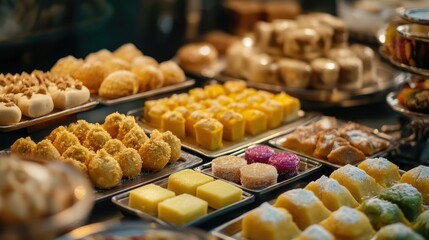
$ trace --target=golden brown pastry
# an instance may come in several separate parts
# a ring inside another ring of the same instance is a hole
[[[171,85],[185,81],[185,75],[183,71],[175,62],[171,61],[167,61],[160,63],[159,68],[161,71],[164,77],[165,83],[164,81],[164,86]]]
[[[280,75],[282,80],[287,87],[293,89],[303,89],[307,88],[310,82],[311,74],[311,68],[309,64],[303,61],[294,59],[282,58],[284,59],[279,60],[278,63]]]
[[[77,122],[73,123],[68,126],[68,131],[72,132],[79,140],[79,141],[82,145],[84,141],[88,132],[93,126],[93,124],[89,123],[85,120],[77,120]],[[50,136],[54,133],[52,132]],[[51,141],[53,141],[52,138]]]
[[[143,55],[145,56],[139,56],[134,58],[133,62],[131,63],[131,67],[143,67],[149,65],[151,65],[155,67],[158,67],[159,64],[158,63],[155,59],[149,56]]]
[[[53,142],[53,144],[60,154],[62,154],[71,146],[80,144],[79,140],[73,133],[66,131],[60,131],[57,136]]]
[[[86,165],[88,165],[89,162],[95,154],[95,153],[89,150],[85,147],[79,144],[78,145],[74,145],[69,147],[62,155],[63,158],[66,159],[70,158],[80,162]]]
[[[101,125],[97,124],[91,128],[87,133],[85,141],[83,142],[83,146],[87,147],[88,149],[93,151],[96,152],[103,147],[105,143],[111,139],[110,135]]]
[[[136,126],[138,127],[138,125],[135,120],[134,116],[125,116],[125,118],[123,118],[119,125],[118,133],[116,137],[118,139],[122,141],[122,140],[127,133],[133,128]]]
[[[60,158],[60,161],[64,163],[68,164],[73,167],[85,174],[89,173],[88,172],[88,169],[86,165],[83,163],[72,158]]]
[[[328,154],[327,159],[331,162],[337,164],[343,165],[350,164],[355,164],[364,160],[366,158],[365,157],[364,153],[350,144],[347,140],[341,137],[337,137],[332,140],[332,151]]]
[[[317,140],[316,147],[314,151],[313,156],[317,157],[318,158],[326,159],[329,154],[332,150],[335,138],[340,136],[339,132],[335,129],[330,129],[326,130],[323,130],[317,133]]]
[[[50,140],[46,139],[43,139],[45,140],[40,141],[33,150],[32,157],[33,160],[40,161],[52,161],[59,160],[61,156],[59,152],[54,146]]]
[[[51,131],[51,133],[46,137],[44,137],[52,142],[54,142],[57,137],[60,133],[65,131],[66,132],[68,131],[66,127],[62,126],[60,126]]]
[[[115,154],[114,157],[117,161],[119,164],[121,168],[123,173],[123,177],[129,178],[133,178],[137,177],[140,173],[142,168],[142,160],[139,154],[135,149],[131,148],[127,148]]]
[[[107,189],[112,188],[120,184],[123,174],[120,166],[118,162],[109,154],[103,149],[100,149],[97,153],[90,161],[88,165],[88,174],[92,182],[97,188],[102,189]]]
[[[122,142],[126,147],[135,148],[133,149],[139,150],[142,145],[148,140],[148,138],[144,131],[138,126],[135,126],[123,137]]]
[[[81,59],[77,59],[70,55],[63,58],[59,59],[51,69],[51,72],[55,74],[62,75],[68,75],[73,76],[73,75],[84,63],[85,62]]]
[[[187,71],[200,73],[203,70],[212,67],[217,60],[218,56],[218,52],[214,46],[208,43],[191,43],[185,45],[179,49],[177,55],[180,67]]]
[[[106,150],[106,152],[113,156],[126,149],[125,145],[119,140],[117,139],[109,139],[111,140],[107,141],[103,147],[104,150]]]
[[[91,93],[98,93],[101,84],[106,76],[106,70],[104,66],[101,62],[97,61],[91,61],[85,63],[76,70],[75,71],[72,75],[75,78],[79,80],[89,89]]]
[[[171,152],[169,162],[174,162],[180,159],[181,155],[181,140],[176,136],[169,131],[164,132],[162,133],[155,129],[151,134],[150,137],[155,139],[159,139],[164,141],[170,146]]]
[[[121,71],[116,71],[108,75],[101,84],[99,91],[99,96],[103,98],[113,99],[126,96],[135,94],[138,92],[139,86],[137,78],[135,74],[129,71],[123,70],[119,70]]]
[[[27,137],[25,138],[20,138],[15,141],[11,146],[10,148],[12,156],[13,155],[17,155],[19,158],[24,159],[30,160],[32,159],[32,155],[36,147],[36,143],[30,138],[32,137]]]
[[[158,139],[150,139],[142,145],[139,150],[139,153],[141,157],[142,163],[142,169],[146,170],[157,171],[163,169],[170,160],[171,152],[170,146],[162,140]]]
[[[106,76],[107,76],[111,73],[121,70],[130,70],[131,67],[129,63],[119,58],[112,58],[103,63],[106,70]]]
[[[105,121],[102,126],[110,135],[112,138],[116,138],[118,133],[120,124],[125,117],[126,116],[117,112],[115,112],[113,113],[108,115],[105,119]]]
[[[96,52],[92,53],[91,53],[86,56],[85,61],[89,62],[90,61],[96,61],[103,62],[103,63],[108,61],[109,60],[113,58],[113,54],[108,50],[106,49],[102,49]]]
[[[131,43],[128,43],[121,46],[113,52],[113,54],[114,56],[122,59],[130,63],[134,60],[134,58],[141,56],[143,56],[143,54],[135,45]]]
[[[139,92],[142,92],[155,89],[161,88],[164,84],[165,80],[164,81],[164,76],[158,67],[150,65],[146,65],[144,66],[140,66],[134,67],[133,66],[132,71],[136,76],[138,80],[139,86]]]

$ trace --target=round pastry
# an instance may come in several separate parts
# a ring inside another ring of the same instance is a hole
[[[74,78],[80,80],[90,91],[90,93],[98,93],[100,86],[102,83],[106,75],[106,70],[104,66],[101,62],[97,61],[89,61],[91,62],[86,62],[73,72],[72,75]]]
[[[123,174],[120,166],[118,162],[109,154],[103,149],[102,149],[97,152],[96,156],[92,158],[88,165],[88,173],[90,178],[92,182],[97,188],[102,189],[108,189],[119,185]]]
[[[164,81],[164,76],[160,70],[155,66],[150,65],[147,65],[143,66],[132,67],[132,72],[136,75],[139,83],[139,92],[142,92],[155,89],[161,88],[164,84],[165,80]]]
[[[324,58],[318,58],[311,61],[310,64],[312,71],[310,83],[310,87],[317,89],[323,89],[330,90],[335,88],[337,84],[339,76],[340,68],[338,64],[334,61],[330,59]]]
[[[129,71],[124,70],[120,70],[112,73],[107,76],[101,84],[99,91],[99,96],[104,98],[113,99],[126,96],[132,95],[137,93],[139,88],[139,83],[135,74]]]
[[[148,139],[148,138],[144,131],[137,125],[136,125],[123,137],[122,142],[126,147],[129,147],[139,150],[142,145],[149,140]]]
[[[97,124],[91,128],[87,133],[85,141],[83,142],[83,146],[87,147],[88,149],[93,151],[96,152],[104,146],[106,142],[108,142],[111,138],[110,134],[109,134],[101,125]]]
[[[151,65],[155,67],[158,67],[159,64],[158,63],[155,59],[149,56],[145,56],[145,55],[143,56],[139,56],[135,58],[131,64],[132,67],[143,67],[149,65]]]
[[[10,150],[12,155],[16,155],[20,158],[22,159],[31,160],[32,159],[32,155],[36,147],[36,143],[29,137],[25,137],[27,138],[20,138],[18,139],[11,145]]]
[[[75,123],[70,124],[68,127],[68,131],[72,132],[79,140],[79,141],[82,145],[83,143],[86,138],[87,133],[93,126],[93,124],[91,124],[84,120],[77,120],[77,122]],[[55,139],[51,140],[52,141]]]
[[[142,145],[139,150],[139,153],[141,157],[142,163],[142,169],[147,170],[153,171],[157,171],[163,169],[170,160],[171,150],[169,145],[165,142],[159,139],[150,139]]]
[[[62,75],[73,75],[84,63],[85,62],[81,59],[77,59],[73,56],[69,55],[58,60],[55,64],[51,69],[51,72],[55,74]]]
[[[133,128],[136,126],[138,126],[135,120],[134,116],[125,116],[125,118],[120,122],[119,127],[118,133],[116,137],[118,139],[122,141],[122,140],[127,133]]]
[[[137,49],[135,45],[131,43],[128,43],[123,45],[114,51],[113,54],[114,56],[122,59],[128,62],[128,63],[132,63],[132,62],[136,57],[143,56],[143,53],[138,49]]]
[[[111,140],[107,141],[103,147],[104,150],[107,150],[105,151],[113,156],[118,153],[126,149],[125,145],[119,140],[117,139],[109,139]]]
[[[124,60],[119,58],[111,58],[111,59],[106,61],[103,63],[105,68],[106,68],[106,75],[108,75],[116,71],[123,70],[130,70],[130,64]]]
[[[46,139],[40,141],[33,150],[32,155],[32,159],[36,160],[37,161],[52,161],[60,159],[61,156],[59,152],[54,146],[50,140]]]
[[[7,95],[10,97],[4,96],[0,96],[0,125],[12,125],[17,123],[21,120],[22,114],[20,109],[13,101],[13,96],[9,94]]]
[[[26,90],[23,94],[17,97],[17,105],[20,109],[23,115],[31,118],[35,118],[46,115],[51,112],[54,108],[54,104],[51,96],[47,92],[46,87],[42,87],[34,86],[36,87],[31,87]]]
[[[181,140],[176,136],[169,131],[164,132],[162,133],[155,129],[156,130],[153,130],[150,136],[152,140],[152,138],[160,139],[167,143],[170,147],[171,151],[169,162],[175,162],[181,158]]]
[[[88,173],[88,169],[86,165],[83,163],[72,158],[60,158],[59,160],[62,162],[67,164],[82,172],[82,173],[86,175]]]
[[[295,154],[287,152],[280,152],[282,153],[277,153],[273,155],[269,158],[268,163],[276,168],[279,175],[289,177],[293,176],[297,174],[299,169],[300,158]]]
[[[311,69],[310,65],[305,62],[300,60],[283,58],[283,59],[279,60],[278,63],[279,70],[282,81],[285,83],[286,87],[294,89],[305,89],[309,85],[311,76]]]
[[[121,168],[123,173],[123,177],[129,178],[133,178],[137,177],[140,173],[142,168],[142,160],[139,154],[135,149],[131,148],[127,148],[123,150],[114,155],[114,157],[117,161],[119,164]]]
[[[66,132],[68,131],[66,127],[62,126],[60,126],[51,131],[51,133],[46,137],[44,137],[52,142],[54,142],[57,137],[60,133],[65,131]],[[86,134],[85,135],[86,137]]]
[[[113,58],[113,54],[108,50],[106,49],[102,49],[98,51],[97,52],[91,53],[86,56],[85,61],[89,62],[90,61],[95,61],[106,62],[111,59]]]
[[[121,114],[117,113],[119,112],[115,112],[113,113],[108,115],[105,119],[105,121],[102,126],[110,135],[112,138],[116,138],[118,133],[120,124],[125,117],[125,115]]]
[[[235,42],[239,40],[239,37],[224,32],[218,31],[211,31],[204,36],[204,40],[208,43],[212,44],[217,50],[220,54],[224,54],[231,45]]]
[[[78,145],[80,144],[79,140],[73,133],[66,131],[61,131],[57,136],[53,142],[53,144],[60,154],[62,154],[70,147],[74,145]]]
[[[232,182],[239,183],[240,183],[240,169],[245,166],[247,165],[247,161],[244,159],[240,157],[236,156],[224,156],[213,159],[211,163],[212,173],[215,176]]]
[[[89,162],[95,154],[95,153],[89,150],[85,147],[79,144],[80,145],[74,145],[69,147],[62,155],[63,159],[64,157],[65,159],[70,158],[85,164],[86,166],[87,164],[88,166]]]
[[[287,34],[285,34],[285,39],[283,49],[284,54],[289,57],[306,60],[311,60],[317,58],[321,56],[323,52],[323,48],[320,47],[320,37],[317,31],[311,28],[298,28],[292,30]]]
[[[187,71],[200,73],[201,71],[210,67],[215,63],[218,57],[218,53],[216,49],[213,45],[206,43],[190,43],[192,44],[187,44],[180,48],[177,55],[179,62],[180,67]]]
[[[248,147],[245,151],[244,160],[245,158],[248,163],[260,162],[261,163],[268,163],[270,157],[274,155],[275,153],[274,149],[268,146],[260,145],[256,145],[258,146]]]
[[[159,67],[164,77],[165,83],[164,81],[164,86],[171,85],[185,81],[185,75],[183,71],[175,62],[171,61],[165,61],[160,64]]]
[[[267,187],[277,183],[277,179],[278,175],[277,171],[275,167],[268,164],[260,163],[253,163],[240,168],[240,181],[243,187],[251,189],[259,189]]]
[[[364,85],[365,85],[373,81],[374,81],[375,76],[376,72],[376,62],[375,64],[376,59],[376,55],[374,51],[369,47],[364,45],[358,44],[353,44],[350,46],[350,50],[362,61],[363,65],[363,81]]]
[[[265,83],[279,85],[281,80],[279,78],[278,69],[278,65],[274,61],[272,57],[266,54],[246,53],[244,60],[245,62],[242,68],[242,75],[246,78],[251,82],[260,83]]]

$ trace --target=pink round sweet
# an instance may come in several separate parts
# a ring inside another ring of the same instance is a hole
[[[250,165],[250,163],[252,163],[256,162],[263,163],[267,163],[270,157],[274,155],[276,153],[275,152],[271,147],[262,145],[258,145],[256,146],[250,147],[245,150],[245,154],[244,157]]]
[[[295,154],[287,152],[280,152],[282,153],[277,153],[270,157],[268,161],[268,164],[273,165],[277,170],[279,174],[293,174],[297,173],[300,160],[298,156]]]

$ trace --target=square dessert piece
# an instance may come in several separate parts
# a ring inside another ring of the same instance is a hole
[[[157,104],[152,106],[149,111],[148,114],[148,118],[150,119],[149,124],[156,128],[160,128],[161,127],[162,117],[163,114],[169,111],[169,108],[163,104],[159,104],[159,103]]]
[[[217,98],[218,96],[225,95],[225,91],[223,86],[219,84],[211,84],[213,85],[208,85],[204,86],[204,91],[205,93],[208,98]]]
[[[196,195],[197,197],[207,201],[209,206],[215,209],[219,209],[241,200],[242,190],[238,188],[233,185],[220,180],[215,180],[217,181],[210,182],[200,186],[197,188]]]
[[[185,139],[185,119],[180,112],[174,111],[168,111],[162,115],[161,124],[161,129],[164,131],[170,131],[179,138],[183,139],[184,137]]]
[[[161,220],[177,225],[182,225],[186,224],[207,214],[208,206],[207,202],[194,196],[185,193],[172,198],[170,198],[162,202],[158,206],[158,216]]]
[[[268,100],[256,106],[257,109],[263,112],[267,115],[267,125],[269,129],[272,129],[280,126],[283,120],[283,110],[281,104],[276,101],[272,100]]]
[[[212,115],[211,113],[201,110],[202,109],[198,110],[191,111],[189,115],[187,117],[186,115],[185,129],[188,135],[194,137],[195,137],[195,129],[194,127],[195,123],[199,121],[200,119],[209,118],[213,117],[213,113]]]
[[[245,123],[242,114],[236,112],[231,110],[228,110],[218,115],[217,119],[222,123],[223,127],[223,139],[231,141],[238,141],[243,139],[244,138],[245,130]]]
[[[157,100],[149,100],[144,102],[144,113],[143,118],[144,116],[145,121],[150,122],[149,112],[151,108],[151,107],[155,106],[158,102]]]
[[[206,119],[201,119],[194,125],[196,137],[196,142],[200,145],[209,150],[214,150],[218,149],[222,147],[223,126],[220,122],[213,118],[204,118]]]
[[[196,195],[196,190],[198,186],[205,184],[209,182],[213,181],[213,178],[204,174],[195,171],[190,169],[187,169],[171,174],[168,179],[168,189],[175,192],[177,194],[187,193],[192,195]]]
[[[156,217],[158,214],[158,203],[166,199],[171,198],[175,196],[174,192],[166,189],[154,184],[149,184],[130,191],[129,200],[129,206],[136,209],[140,210],[149,214]]]
[[[285,122],[286,121],[291,121],[297,118],[298,118],[298,113],[301,107],[299,99],[298,99],[287,94],[283,92],[279,94],[277,94],[274,98],[274,100],[280,103],[283,109],[283,114]]]
[[[245,132],[246,132],[252,135],[256,135],[267,130],[267,116],[261,111],[254,109],[250,109],[243,112],[243,115],[245,123]]]

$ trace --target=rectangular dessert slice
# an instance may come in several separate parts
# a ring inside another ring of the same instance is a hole
[[[208,203],[201,199],[191,195],[185,193],[169,199],[165,200],[158,205],[159,218],[164,221],[177,225],[182,225],[186,224],[207,214],[208,207]]]
[[[161,187],[154,184],[149,184],[130,191],[129,200],[129,206],[136,209],[140,210],[149,214],[156,217],[158,214],[158,203],[166,199],[171,198],[175,196],[174,192]]]
[[[171,174],[168,179],[168,189],[175,192],[177,194],[187,193],[192,195],[196,195],[196,190],[198,186],[205,184],[209,182],[213,181],[213,178],[204,174],[195,171],[190,169],[187,169]]]
[[[219,209],[241,200],[242,190],[238,188],[233,185],[220,180],[215,180],[217,181],[210,182],[200,186],[197,189],[196,196],[208,202],[209,206],[215,209]]]

